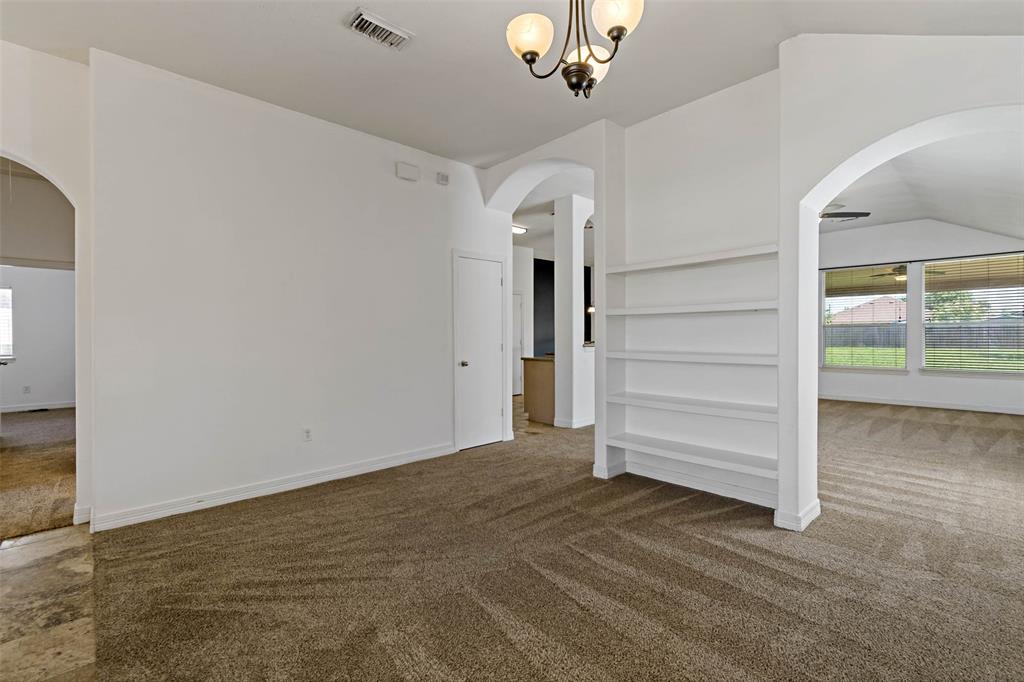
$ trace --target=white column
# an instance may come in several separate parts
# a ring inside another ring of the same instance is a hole
[[[625,473],[625,452],[622,448],[607,446],[607,435],[623,432],[625,426],[623,409],[619,409],[609,412],[606,400],[610,385],[619,390],[625,390],[625,362],[609,363],[606,358],[607,349],[625,349],[625,326],[620,324],[611,329],[606,314],[607,308],[625,306],[625,277],[607,277],[606,270],[609,263],[620,264],[628,262],[626,244],[626,224],[625,129],[607,120],[602,121],[603,131],[603,149],[600,161],[595,167],[595,227],[594,231],[595,303],[597,311],[594,317],[596,348],[595,359],[595,453],[593,472],[596,477],[608,478]]]
[[[923,341],[924,331],[924,285],[923,264],[919,262],[913,262],[908,264],[907,295],[906,348],[906,367],[912,376],[920,374],[920,370],[923,365],[924,355]]]
[[[588,366],[584,355],[584,318],[585,311],[584,290],[584,226],[594,209],[593,201],[577,195],[572,195],[555,200],[554,222],[555,270],[555,426],[575,428],[593,423],[593,391],[588,396],[582,388],[593,385],[593,379],[586,381],[582,374]]]

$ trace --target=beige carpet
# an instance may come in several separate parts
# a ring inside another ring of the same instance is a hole
[[[75,409],[59,409],[34,412],[7,413],[2,416],[0,442],[0,540],[72,524],[75,499]]]
[[[517,440],[430,461],[100,534],[94,538],[98,679],[265,680],[1021,680],[1024,668],[1024,418],[825,402],[822,408],[821,518],[803,535],[774,529],[767,509],[629,475],[606,482],[591,477],[591,433],[518,424]]]

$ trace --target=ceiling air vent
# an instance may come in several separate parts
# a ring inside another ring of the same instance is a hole
[[[386,47],[396,50],[400,50],[415,36],[411,32],[400,28],[360,7],[354,13],[348,21],[348,26],[354,31],[361,34]]]

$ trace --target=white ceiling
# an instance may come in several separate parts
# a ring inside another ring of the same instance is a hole
[[[955,138],[926,146],[897,157],[868,173],[836,197],[835,202],[845,205],[843,211],[871,211],[871,217],[842,222],[822,222],[820,229],[824,232],[911,220],[929,218],[1009,236],[1024,238],[1024,136],[1019,133],[988,133]]]
[[[250,1],[4,0],[0,5],[0,38],[84,62],[89,47],[95,47],[483,168],[604,117],[626,126],[775,68],[778,43],[800,33],[850,33],[999,35],[1024,33],[1024,3],[986,0],[932,1],[812,0],[735,2],[727,0],[647,0],[643,22],[627,40],[592,100],[574,99],[558,76],[536,82],[507,49],[504,32],[510,18],[527,11],[544,11],[556,24],[556,43],[567,21],[565,0],[444,0]],[[402,52],[388,51],[341,25],[359,3],[417,35]]]

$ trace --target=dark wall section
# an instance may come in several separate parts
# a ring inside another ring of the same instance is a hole
[[[534,266],[534,355],[540,357],[546,354],[555,352],[554,309],[554,262],[535,258],[533,262]]]
[[[593,316],[586,312],[586,307],[589,307],[593,301],[591,286],[591,268],[588,266],[584,266],[584,299],[585,303],[584,312],[584,339],[587,343],[593,341],[593,332],[592,328]]]
[[[555,352],[554,308],[554,261],[534,259],[534,356],[540,356]],[[592,302],[591,281],[591,267],[584,266],[584,299],[588,305]],[[584,316],[585,340],[592,340],[592,316],[587,314],[585,308],[580,312]]]

